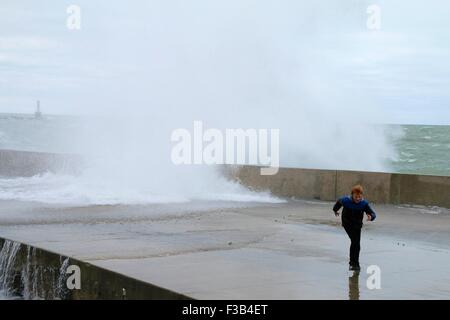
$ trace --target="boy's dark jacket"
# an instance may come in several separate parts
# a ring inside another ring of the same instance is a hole
[[[358,203],[353,202],[351,196],[344,196],[339,198],[333,207],[333,211],[336,212],[343,206],[342,217],[342,224],[348,226],[362,227],[364,214],[365,212],[371,216],[371,221],[374,221],[376,218],[376,214],[370,206],[367,200],[363,199]]]

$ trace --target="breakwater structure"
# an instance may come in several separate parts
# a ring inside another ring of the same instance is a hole
[[[58,173],[75,174],[80,171],[83,165],[83,161],[82,157],[78,155],[47,153],[27,151],[4,150],[0,150],[0,177],[29,177],[47,172]]]
[[[320,239],[330,237],[330,241],[309,242],[309,246],[302,249],[301,244],[308,233],[314,239],[315,233],[295,224],[280,224],[280,219],[289,217],[299,210],[311,219],[322,214],[321,206],[305,204],[291,204],[284,207],[270,206],[253,209],[235,209],[225,216],[220,210],[198,215],[195,219],[189,214],[156,221],[126,207],[142,222],[136,223],[113,213],[121,208],[104,208],[94,222],[100,222],[98,228],[90,221],[78,220],[92,208],[74,209],[73,214],[66,212],[67,218],[47,214],[32,224],[28,219],[34,219],[36,212],[27,210],[22,216],[7,213],[0,237],[0,294],[8,298],[29,299],[172,299],[209,298],[234,296],[238,293],[245,298],[257,296],[257,291],[238,289],[229,289],[237,274],[232,271],[239,267],[240,273],[250,272],[240,264],[244,263],[257,269],[263,256],[267,264],[263,267],[281,273],[277,260],[283,257],[283,265],[297,265],[301,261],[315,266],[298,275],[301,279],[317,268],[324,268],[323,264],[307,257],[326,251],[325,258],[329,256],[327,244],[336,242],[335,235],[324,231]],[[355,183],[363,184],[369,201],[379,204],[401,204],[431,206],[450,208],[450,177],[391,173],[289,168],[281,168],[276,176],[262,176],[258,166],[221,166],[224,176],[256,191],[269,191],[275,195],[288,198],[333,201],[339,196],[347,193]],[[78,173],[83,160],[78,156],[4,150],[0,150],[0,176],[9,178],[31,176],[48,172]],[[420,215],[410,217],[418,221],[413,227],[422,231],[415,235],[429,234],[428,228],[432,228],[436,243],[446,243],[447,216],[434,216],[432,226],[424,224]],[[266,269],[247,273],[249,289],[263,279],[270,279]],[[80,269],[81,289],[69,289],[70,266],[76,266]],[[271,279],[270,292],[295,292],[291,297],[304,297],[293,287],[285,290],[287,283],[278,284],[276,279]],[[217,276],[217,259],[222,259],[223,265],[234,268],[221,268],[225,281]],[[374,250],[378,260],[382,249],[392,245],[388,240]],[[406,293],[399,287],[392,287],[393,296],[402,297]],[[402,210],[391,206],[385,208],[384,216]],[[407,236],[411,230],[411,225],[399,225]],[[73,242],[73,237],[85,240],[81,246]],[[420,288],[426,283],[418,281],[413,287]],[[300,284],[314,290],[309,281]],[[319,297],[328,297],[325,291],[317,293]],[[335,270],[340,264],[333,265],[327,272]],[[100,240],[96,238],[98,231],[103,232]],[[302,232],[288,233],[298,227]],[[390,266],[386,265],[385,274],[389,275]],[[391,251],[386,249],[386,262]],[[67,236],[62,230],[71,230]],[[396,246],[397,251],[405,249]],[[45,207],[38,210],[46,211]]]
[[[441,176],[395,173],[312,169],[290,168],[280,168],[278,174],[271,176],[260,175],[260,168],[256,166],[230,166],[224,168],[223,172],[228,177],[256,191],[269,191],[273,194],[281,197],[330,201],[335,201],[339,196],[348,194],[353,185],[360,184],[364,186],[365,193],[371,202],[385,204],[420,205],[450,208],[450,176]]]
[[[363,184],[365,192],[371,202],[389,204],[404,204],[434,206],[450,208],[450,176],[441,176],[395,173],[315,169],[293,168],[280,168],[276,175],[260,175],[260,167],[247,165],[242,166],[226,165],[220,168],[225,176],[253,190],[260,191],[269,191],[273,194],[281,197],[333,201],[339,196],[348,193],[354,184]],[[47,172],[75,174],[82,170],[83,160],[81,156],[73,155],[6,150],[0,150],[0,177],[31,176]]]

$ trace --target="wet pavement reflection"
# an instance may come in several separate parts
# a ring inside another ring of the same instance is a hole
[[[359,280],[360,272],[358,271],[353,271],[353,273],[350,277],[349,275],[349,300],[358,300],[360,299],[360,295]]]

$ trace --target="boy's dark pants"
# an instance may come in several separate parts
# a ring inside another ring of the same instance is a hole
[[[351,241],[350,252],[350,264],[353,265],[359,265],[360,242],[361,236],[361,227],[357,225],[349,224],[343,224],[343,226]]]

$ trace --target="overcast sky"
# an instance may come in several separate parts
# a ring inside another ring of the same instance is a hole
[[[200,113],[221,108],[260,104],[268,110],[277,103],[292,106],[301,105],[301,96],[294,94],[306,86],[316,87],[317,100],[334,99],[330,92],[337,92],[346,99],[358,95],[358,103],[344,109],[337,100],[334,109],[358,112],[367,106],[377,111],[377,122],[406,123],[450,124],[450,2],[446,0],[421,1],[403,0],[370,1],[360,0],[324,1],[212,0],[106,1],[2,0],[0,6],[0,112],[33,113],[36,99],[40,99],[44,112],[58,114],[84,114],[114,112],[122,110],[143,110],[158,112],[183,108]],[[376,3],[381,9],[381,30],[368,30],[366,7]],[[74,4],[81,8],[81,30],[69,30],[66,24],[68,16],[67,7]]]

